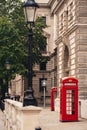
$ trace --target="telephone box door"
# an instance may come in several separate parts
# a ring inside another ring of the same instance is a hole
[[[67,78],[63,78],[61,81],[60,97],[60,120],[63,121],[77,121],[78,119],[78,80],[76,78],[72,77],[65,77]]]

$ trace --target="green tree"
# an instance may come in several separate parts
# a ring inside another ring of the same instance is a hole
[[[27,42],[28,36],[27,38],[28,30],[26,27],[22,5],[23,4],[19,1],[21,0],[1,0],[0,3],[0,78],[5,78],[7,72],[4,65],[6,60],[9,60],[11,64],[11,68],[9,74],[9,80],[14,77],[16,73],[19,74],[26,76],[27,74],[28,57]],[[33,64],[38,63],[42,61],[41,51],[44,47],[46,43],[45,36],[44,38],[42,29],[46,26],[42,23],[42,19],[40,18],[38,18],[35,23],[35,27],[33,29],[34,34],[33,35],[33,54],[34,60]]]

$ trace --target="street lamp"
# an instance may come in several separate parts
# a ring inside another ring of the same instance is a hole
[[[7,70],[9,70],[11,65],[9,61],[7,60],[6,59],[5,66]]]
[[[6,81],[6,89],[5,94],[5,98],[9,98],[8,85],[8,71],[10,70],[10,66],[11,66],[9,61],[7,60],[6,59],[5,65],[6,71],[7,69]]]
[[[44,77],[42,81],[42,85],[44,92],[43,90],[44,94],[43,92],[44,100],[44,107],[45,109],[46,101],[46,79]]]
[[[24,9],[25,21],[29,31],[28,38],[28,90],[26,90],[24,94],[23,105],[24,106],[32,105],[37,106],[37,102],[33,94],[32,81],[32,75],[33,77],[32,68],[32,47],[33,37],[33,33],[32,29],[34,24],[35,19],[35,15],[36,9],[38,6],[38,4],[33,0],[28,0],[24,3],[23,7]]]

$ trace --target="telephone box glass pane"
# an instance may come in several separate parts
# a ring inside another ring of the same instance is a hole
[[[74,108],[74,98],[75,94],[74,90],[66,90],[66,113],[67,115],[71,115],[75,113]]]

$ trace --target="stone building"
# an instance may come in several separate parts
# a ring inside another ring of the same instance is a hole
[[[83,0],[50,0],[49,3],[49,4],[51,8],[51,13],[54,18],[54,23],[56,20],[56,24],[54,25],[55,33],[55,43],[57,46],[57,71],[57,85],[60,86],[59,83],[60,78],[67,76],[73,76],[77,78],[78,78],[79,84],[79,97],[82,98],[87,98],[87,82],[86,77],[87,79],[87,56],[86,58],[87,52],[87,36],[86,38],[87,32],[87,1],[85,0],[81,1]]]
[[[50,91],[51,87],[56,86],[58,86],[58,90],[59,92],[60,84],[60,79],[67,76],[73,76],[77,78],[78,78],[79,84],[79,98],[83,99],[87,99],[87,79],[86,81],[87,75],[87,35],[87,1],[85,0],[46,0],[42,2],[42,0],[37,0],[37,3],[38,1],[40,7],[37,11],[37,16],[41,16],[46,23],[48,27],[44,29],[44,35],[46,36],[47,40],[47,44],[45,52],[43,52],[43,56],[45,56],[50,57],[47,59],[49,59],[47,63],[43,63],[39,65],[35,65],[34,67],[35,75],[36,75],[33,79],[33,84],[34,94],[37,99],[41,99],[43,95],[42,86],[41,87],[41,82],[45,77],[46,81],[46,96],[49,97],[50,95]]]
[[[67,76],[73,76],[77,78],[78,78],[79,84],[79,98],[83,98],[86,99],[87,97],[87,79],[86,81],[87,75],[87,64],[86,60],[87,60],[86,54],[87,52],[86,48],[87,44],[86,42],[87,40],[86,36],[87,30],[87,7],[87,1],[85,0],[49,0],[47,4],[48,6],[49,13],[48,16],[49,20],[52,20],[51,27],[51,31],[49,27],[47,30],[45,30],[47,34],[50,34],[48,38],[48,50],[50,59],[47,64],[51,65],[50,66],[50,69],[48,66],[48,70],[50,70],[50,77],[49,77],[52,84],[50,84],[50,88],[57,85],[59,89],[60,87],[60,79]],[[54,50],[56,50],[56,54],[54,57]],[[52,70],[55,70],[55,69],[57,70],[52,72]],[[52,63],[53,61],[53,65],[52,67]],[[41,11],[44,12],[44,10]],[[56,80],[56,85],[55,83]],[[56,65],[55,63],[56,61]]]

